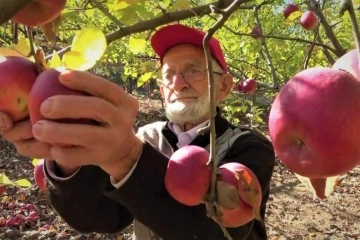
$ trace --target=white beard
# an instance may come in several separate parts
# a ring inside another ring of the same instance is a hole
[[[210,108],[210,100],[208,96],[199,97],[196,101],[192,103],[188,103],[179,101],[171,102],[164,102],[165,110],[167,118],[171,121],[178,124],[182,125],[185,123],[190,123],[197,124],[202,119],[206,116],[209,116]]]

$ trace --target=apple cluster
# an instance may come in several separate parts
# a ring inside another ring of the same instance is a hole
[[[304,29],[310,31],[316,28],[318,24],[318,18],[316,14],[312,11],[308,10],[302,13],[300,8],[297,4],[289,3],[283,11],[284,18],[287,20],[291,19],[294,20],[300,17],[299,23]]]
[[[358,50],[354,49],[338,59],[331,68],[321,67],[309,68],[298,73],[294,76],[283,86],[273,102],[269,117],[269,133],[276,153],[282,163],[291,171],[302,176],[309,178],[319,198],[324,198],[325,184],[327,178],[344,174],[360,164],[360,135],[360,113],[358,109],[360,102],[360,73],[358,55]]]
[[[245,224],[259,215],[257,214],[261,201],[261,188],[257,178],[253,172],[245,166],[239,163],[227,163],[222,165],[217,170],[217,177],[216,182],[217,196],[218,216],[211,216],[213,220],[221,224],[226,227],[236,227]],[[174,152],[170,158],[165,177],[165,186],[171,196],[177,201],[188,206],[194,206],[207,202],[211,181],[211,171],[208,165],[209,159],[209,153],[203,148],[194,145],[190,145],[181,148]]]
[[[0,70],[1,74],[0,79],[0,87],[1,91],[0,98],[0,111],[8,114],[14,122],[30,119],[31,123],[33,124],[39,120],[46,119],[41,113],[40,110],[41,103],[51,96],[58,95],[89,95],[83,92],[70,89],[60,84],[59,79],[62,69],[47,69],[41,72],[40,73],[35,63],[23,57],[13,56],[4,57],[0,56]],[[34,173],[35,180],[41,190],[45,190],[44,175],[42,168],[42,164],[40,161],[39,166],[35,166]],[[83,123],[94,124],[94,121],[81,119],[56,119],[57,122],[74,123]]]

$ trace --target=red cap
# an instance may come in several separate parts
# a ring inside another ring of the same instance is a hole
[[[153,49],[157,54],[160,58],[161,63],[164,56],[167,51],[172,47],[179,44],[191,44],[196,46],[203,47],[203,39],[206,33],[197,29],[183,25],[179,24],[172,24],[161,28],[152,36],[151,40],[151,44]],[[223,52],[219,43],[218,40],[213,37],[209,40],[209,45],[211,54],[217,61],[225,72],[227,71],[227,67]]]

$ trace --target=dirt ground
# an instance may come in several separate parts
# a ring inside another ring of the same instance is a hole
[[[276,166],[271,185],[271,194],[267,210],[266,221],[268,230],[269,240],[360,240],[360,188],[359,184],[360,174],[360,166],[348,173],[340,186],[336,188],[334,193],[324,200],[314,199],[312,193],[291,173],[278,162]],[[80,234],[69,227],[59,218],[49,205],[45,192],[40,191],[34,183],[31,160],[18,155],[12,146],[0,138],[0,172],[4,172],[12,180],[25,178],[35,185],[26,189],[22,189],[15,187],[7,187],[5,192],[0,195],[0,240],[12,240],[16,239],[27,240],[51,239],[92,240],[131,240],[131,226],[119,235]],[[161,103],[157,101],[147,101],[141,101],[139,120],[136,125],[140,126],[153,119],[158,119],[163,117],[162,113],[157,109],[161,109]],[[37,215],[35,219],[26,218],[19,226],[6,226],[6,220],[20,214],[24,216]]]

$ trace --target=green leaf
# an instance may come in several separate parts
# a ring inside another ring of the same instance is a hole
[[[149,80],[153,75],[151,72],[147,72],[149,73],[146,73],[140,76],[140,77],[137,82],[137,87],[140,87],[141,86]]]
[[[146,47],[146,41],[145,39],[131,38],[130,37],[129,43],[129,47],[130,51],[134,53],[135,54],[142,52],[144,52]]]

